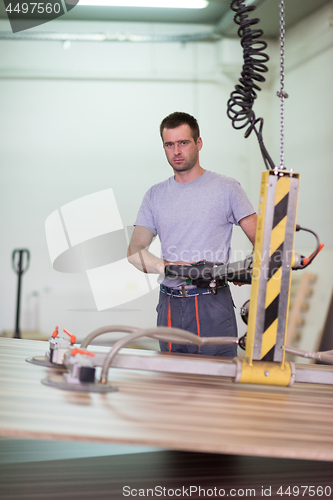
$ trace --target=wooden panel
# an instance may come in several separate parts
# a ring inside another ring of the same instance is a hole
[[[1,386],[0,435],[6,436],[48,439],[85,440],[107,442],[134,443],[177,450],[322,460],[333,461],[333,386],[297,384],[289,388],[238,385],[224,378],[207,376],[167,374],[114,369],[110,371],[109,376],[119,388],[118,392],[104,394],[67,392],[42,385],[40,381],[49,374],[48,369],[26,363],[24,358],[45,353],[47,344],[42,342],[10,339],[0,339],[0,380]]]

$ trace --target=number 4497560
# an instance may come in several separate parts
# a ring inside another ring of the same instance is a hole
[[[291,487],[291,486],[286,487],[280,486],[277,491],[277,495],[284,496],[293,496],[298,497],[296,496],[325,497],[330,497],[332,492],[331,486],[316,486],[318,487],[312,486],[295,486]]]
[[[21,3],[17,3],[14,8],[10,2],[6,9],[7,13],[20,13],[24,14],[37,13],[41,14],[45,13],[49,14],[53,13],[59,14],[61,9],[60,3],[45,3],[41,2],[37,3],[29,2],[30,3],[25,2]]]

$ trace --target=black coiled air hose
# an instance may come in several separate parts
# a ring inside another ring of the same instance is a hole
[[[246,6],[243,0],[232,0],[230,7],[235,13],[234,22],[239,26],[238,35],[241,39],[241,44],[243,48],[243,56],[244,62],[239,82],[231,94],[227,104],[227,115],[232,120],[232,124],[235,129],[241,129],[247,127],[244,137],[248,137],[254,129],[258,139],[259,144],[266,168],[276,168],[263,143],[262,131],[263,127],[263,118],[256,118],[255,114],[252,108],[257,95],[256,91],[260,91],[261,89],[256,82],[264,83],[265,79],[262,73],[268,72],[268,67],[264,64],[269,60],[269,56],[263,52],[267,47],[267,43],[262,40],[258,40],[263,34],[263,30],[259,29],[252,29],[252,27],[260,21],[258,18],[248,19],[248,12],[255,10],[256,6],[252,5]]]

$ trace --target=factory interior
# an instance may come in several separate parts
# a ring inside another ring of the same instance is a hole
[[[206,496],[261,497],[307,496],[333,498],[332,365],[323,368],[330,382],[304,383],[286,387],[239,384],[195,370],[180,374],[110,368],[115,392],[99,393],[67,391],[41,384],[49,369],[24,362],[36,355],[44,356],[56,326],[68,342],[64,329],[74,336],[78,347],[90,333],[107,325],[124,325],[145,330],[155,328],[159,286],[156,274],[142,274],[128,262],[126,253],[140,205],[147,189],[173,175],[164,155],[159,129],[162,118],[178,110],[197,117],[203,142],[199,163],[203,168],[239,180],[255,210],[260,214],[262,175],[266,170],[256,134],[244,138],[244,130],[235,130],[227,114],[227,103],[243,70],[243,51],[229,0],[192,1],[186,6],[174,1],[131,2],[73,1],[60,0],[64,15],[36,22],[33,13],[23,21],[29,23],[15,32],[8,14],[8,1],[0,1],[1,245],[0,357],[1,361],[0,458],[0,499],[115,499],[135,496],[197,498]],[[332,229],[333,141],[333,0],[242,0],[251,18],[257,18],[269,59],[253,108],[257,117],[262,117],[265,147],[279,168],[283,141],[283,164],[290,177],[300,174],[296,223],[315,232],[323,246],[309,268],[291,271],[285,339],[287,344],[303,352],[327,352],[333,361],[333,233]],[[253,294],[253,285],[231,285],[239,337],[245,336],[249,327],[239,312]],[[230,262],[239,261],[253,253],[252,245],[239,226],[233,228]],[[309,257],[316,247],[313,233],[296,231],[293,244],[296,253]],[[160,349],[157,337],[139,337],[127,346],[147,358]],[[91,344],[105,356],[113,345],[129,332],[108,330]],[[322,364],[290,354],[288,359],[307,374],[320,368]],[[285,99],[277,95],[281,89],[281,3],[284,7],[283,59]],[[160,244],[156,237],[150,251],[159,256]],[[281,130],[281,100],[284,104],[283,137]],[[104,212],[112,210],[115,222],[104,217]]]

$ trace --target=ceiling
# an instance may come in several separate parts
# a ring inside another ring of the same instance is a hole
[[[236,27],[233,21],[233,13],[230,9],[230,0],[209,0],[209,5],[203,9],[179,9],[147,8],[80,6],[80,3],[59,19],[73,21],[111,21],[161,23],[204,24],[216,26],[219,33],[226,36],[236,36]],[[277,37],[279,33],[279,8],[280,0],[258,0],[254,2],[257,6],[255,13],[251,13],[250,17],[259,17],[261,21],[259,27],[264,30],[265,37]],[[286,29],[292,26],[299,21],[333,0],[285,0],[285,7]],[[7,19],[4,3],[0,0],[0,19]]]

